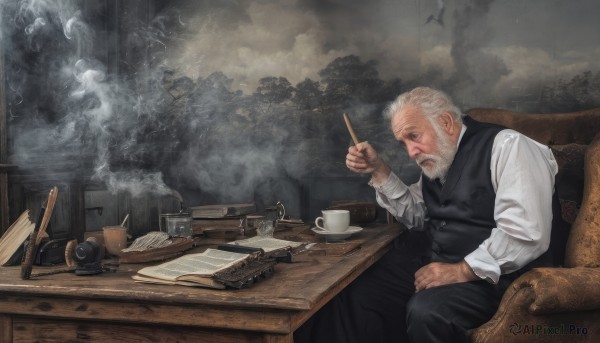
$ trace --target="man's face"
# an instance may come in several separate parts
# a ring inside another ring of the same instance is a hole
[[[440,125],[435,125],[421,113],[419,109],[414,107],[407,107],[401,112],[394,116],[391,123],[393,133],[396,139],[405,145],[410,158],[414,160],[422,168],[423,172],[428,178],[433,179],[439,178],[443,180],[453,160],[457,149],[449,134],[443,130]]]

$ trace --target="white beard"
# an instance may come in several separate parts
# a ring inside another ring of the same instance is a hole
[[[434,129],[436,130],[438,155],[428,154],[419,155],[415,161],[421,168],[423,172],[430,180],[439,179],[443,184],[445,181],[446,175],[453,161],[458,148],[451,142],[450,138],[439,126],[434,124]]]

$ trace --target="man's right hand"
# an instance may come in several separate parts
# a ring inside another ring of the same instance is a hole
[[[367,142],[361,142],[355,146],[351,146],[348,150],[348,154],[346,156],[346,166],[353,172],[366,174],[369,173],[372,175],[372,182],[376,185],[382,184],[388,177],[391,171],[385,162],[379,158],[377,153],[371,145]]]

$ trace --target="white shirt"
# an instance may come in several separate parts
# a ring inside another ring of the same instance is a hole
[[[558,169],[556,161],[549,148],[513,130],[505,129],[498,133],[493,142],[490,168],[492,185],[496,192],[494,212],[496,227],[492,229],[489,237],[480,244],[478,248],[466,256],[465,260],[477,276],[490,282],[497,283],[501,274],[506,274],[518,270],[544,253],[549,247],[552,217],[552,198],[555,176]],[[382,185],[374,186],[378,203],[409,228],[422,227],[427,217],[427,210],[423,202],[421,178],[417,183],[407,186],[392,172]],[[459,142],[467,128],[463,125]]]

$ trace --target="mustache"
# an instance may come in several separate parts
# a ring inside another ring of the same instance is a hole
[[[424,155],[419,155],[419,156],[415,158],[415,162],[420,166],[426,161],[428,160],[437,161],[439,158],[439,156],[430,154],[422,154]]]

